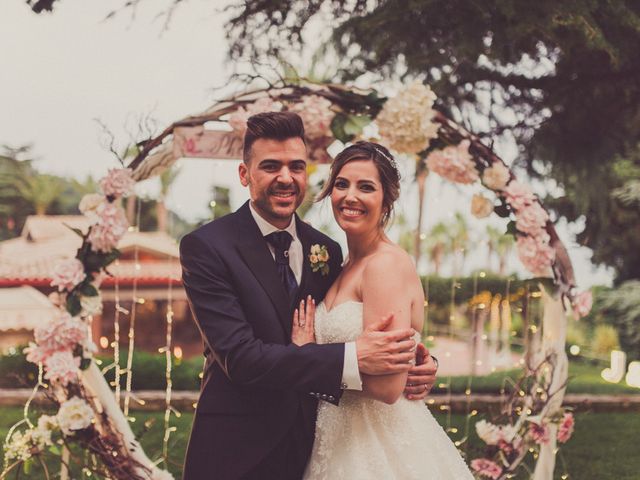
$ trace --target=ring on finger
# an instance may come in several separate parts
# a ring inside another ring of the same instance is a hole
[[[304,327],[306,323],[304,322],[299,321],[298,324],[299,327]]]

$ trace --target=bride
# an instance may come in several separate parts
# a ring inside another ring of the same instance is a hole
[[[341,273],[317,309],[312,298],[300,304],[294,315],[292,342],[301,345],[312,342],[329,343],[354,341],[367,325],[391,312],[395,315],[390,329],[411,327],[417,332],[422,332],[424,296],[417,272],[409,255],[386,237],[384,230],[400,192],[399,172],[391,154],[383,146],[369,142],[359,142],[340,152],[332,165],[330,177],[318,199],[330,196],[333,212],[338,224],[346,233],[348,245],[348,258]],[[304,475],[304,479],[381,479],[460,480],[473,478],[453,443],[422,402],[412,402],[402,396],[407,373],[382,376],[363,376],[363,392],[345,391],[338,407],[324,401],[319,404],[313,451]]]

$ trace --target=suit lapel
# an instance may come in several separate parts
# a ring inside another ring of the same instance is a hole
[[[312,229],[296,215],[296,223],[297,233],[302,245],[302,273],[299,291],[299,297],[305,294],[308,290],[308,282],[310,281],[312,274],[311,266],[308,257],[311,247],[313,239],[312,236]]]
[[[278,319],[286,334],[290,338],[292,317],[288,297],[278,273],[277,268],[266,242],[252,216],[247,202],[237,211],[240,229],[239,241],[237,246],[239,253],[271,300],[278,313]]]

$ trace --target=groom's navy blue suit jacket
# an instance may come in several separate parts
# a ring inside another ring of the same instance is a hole
[[[185,479],[227,479],[240,478],[265,460],[284,437],[295,431],[305,439],[304,451],[308,456],[313,440],[317,397],[339,400],[344,357],[344,344],[295,346],[290,341],[293,308],[278,274],[276,264],[260,231],[252,216],[247,202],[237,211],[203,226],[185,236],[179,245],[184,285],[194,317],[203,339],[205,362],[201,389],[185,464]],[[311,294],[319,304],[340,271],[342,260],[340,245],[296,217],[297,234],[303,246],[303,273],[297,299]],[[312,244],[325,245],[329,252],[329,275],[312,271],[308,256]]]

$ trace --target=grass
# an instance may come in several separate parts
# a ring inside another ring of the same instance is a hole
[[[640,430],[640,415],[620,413],[584,413],[576,415],[576,429],[573,437],[561,450],[558,458],[555,478],[560,479],[561,475],[568,472],[573,479],[588,480],[635,480],[639,479],[640,463],[640,444],[636,435]],[[140,432],[147,421],[153,422],[141,439],[143,445],[150,458],[160,458],[162,450],[163,426],[163,412],[135,412],[134,431]],[[176,478],[180,478],[182,463],[193,416],[185,413],[179,418],[172,417],[172,423],[178,430],[171,437],[169,445],[169,468]],[[0,410],[0,435],[4,438],[11,425],[22,418],[22,409],[13,407]],[[481,455],[482,443],[472,430],[468,447],[469,458],[474,458]],[[461,415],[451,415],[451,426],[459,428],[458,439],[464,432],[465,417]],[[20,478],[40,479],[44,478],[41,468],[35,465],[29,475],[22,474]],[[52,459],[48,462],[51,473],[59,471],[59,463]],[[445,427],[447,421],[445,415],[435,415],[439,422]],[[72,471],[71,478],[82,478],[79,472]],[[528,476],[524,473],[517,478],[524,479]],[[7,478],[16,478],[12,475]]]

